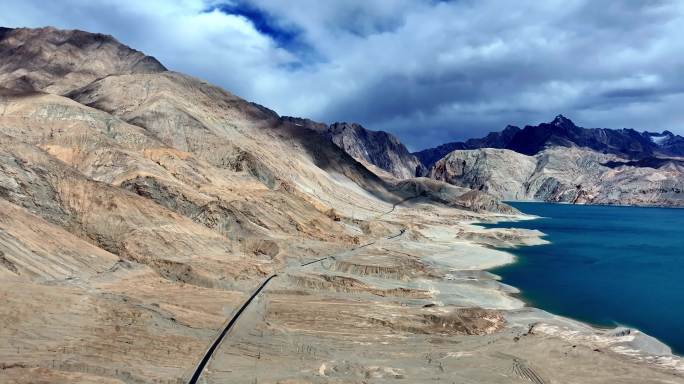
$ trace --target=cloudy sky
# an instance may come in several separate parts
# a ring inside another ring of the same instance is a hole
[[[684,1],[651,0],[617,1],[565,0],[525,1],[447,0],[174,0],[67,0],[61,1],[23,0],[1,0],[0,25],[11,27],[48,25],[112,34],[122,42],[156,57],[169,68],[193,75],[219,85],[244,98],[266,105],[283,115],[303,116],[326,122],[355,120],[368,128],[393,132],[413,150],[481,135],[509,124],[522,125],[549,121],[560,112],[585,127],[634,128],[641,130],[670,130],[682,134],[684,130]]]

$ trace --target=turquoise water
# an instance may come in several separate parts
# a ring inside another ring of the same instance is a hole
[[[489,227],[511,227],[537,229],[547,234],[546,238],[552,244],[518,248],[511,251],[518,256],[518,262],[491,271],[503,277],[504,282],[520,289],[524,300],[534,307],[601,326],[625,325],[639,329],[666,343],[678,354],[684,354],[684,209],[590,206],[516,202],[509,203],[525,213],[542,216],[542,219],[520,222],[508,222],[484,226]]]

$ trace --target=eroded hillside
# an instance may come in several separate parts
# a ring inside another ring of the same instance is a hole
[[[430,171],[430,177],[463,187],[484,191],[503,200],[526,200],[560,202],[579,204],[598,204],[684,207],[684,163],[679,159],[650,158],[639,161],[632,161],[613,155],[600,153],[584,148],[574,148],[552,147],[532,157],[504,149],[455,150],[437,162]]]

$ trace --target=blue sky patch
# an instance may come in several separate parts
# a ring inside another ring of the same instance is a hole
[[[296,48],[301,44],[299,43],[300,31],[294,27],[284,27],[273,17],[255,6],[242,1],[235,1],[234,3],[217,5],[207,10],[209,12],[217,10],[226,14],[241,16],[249,19],[257,30],[261,33],[269,36],[281,47],[287,49]]]

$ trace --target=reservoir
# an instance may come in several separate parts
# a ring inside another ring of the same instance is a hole
[[[517,255],[517,262],[492,270],[496,274],[501,276],[504,282],[520,289],[522,297],[529,305],[599,326],[610,327],[621,325],[636,328],[666,343],[678,354],[684,354],[684,209],[570,205],[565,204],[514,202],[509,204],[527,214],[540,216],[540,219],[518,222],[503,222],[485,227],[508,227],[537,229],[545,233],[550,244],[517,248],[509,251]]]

